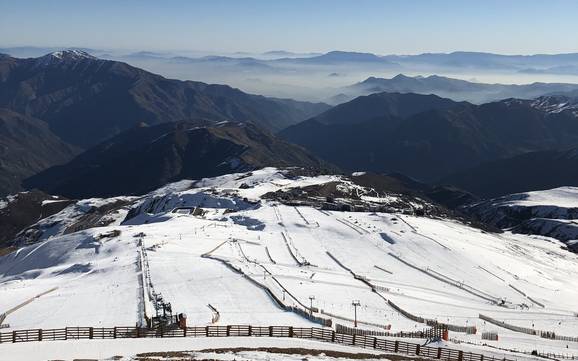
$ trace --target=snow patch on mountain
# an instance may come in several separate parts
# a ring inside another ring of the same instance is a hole
[[[553,114],[561,113],[565,111],[569,111],[576,116],[578,116],[578,100],[562,96],[544,96],[536,99],[529,104],[536,109],[539,109],[548,113]]]
[[[93,56],[86,52],[81,50],[72,49],[68,50],[65,50],[53,52],[43,56],[36,59],[36,66],[45,66],[52,65],[65,62],[66,63],[73,63],[84,60],[98,60],[98,58]]]
[[[530,234],[535,234],[552,237],[565,242],[573,249],[576,242],[570,241],[578,239],[578,187],[560,187],[554,189],[513,194],[489,200],[465,207],[465,210],[482,221],[504,229],[509,229],[514,232]]]

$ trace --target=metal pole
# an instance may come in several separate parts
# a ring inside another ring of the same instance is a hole
[[[359,300],[355,300],[351,302],[354,307],[354,327],[357,328],[357,306],[360,306],[360,302]]]

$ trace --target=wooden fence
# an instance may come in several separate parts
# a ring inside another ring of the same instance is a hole
[[[413,331],[407,332],[403,331],[393,332],[383,331],[369,330],[358,328],[345,326],[340,324],[335,324],[336,332],[339,333],[351,335],[361,335],[370,336],[387,337],[410,338],[428,339],[439,338],[441,339],[443,336],[443,328],[432,328],[426,329],[419,331]]]
[[[283,337],[315,340],[325,342],[357,347],[368,348],[390,353],[398,353],[418,356],[448,361],[514,361],[508,359],[451,349],[426,346],[397,340],[390,340],[362,335],[350,335],[338,333],[330,329],[316,328],[303,328],[288,326],[262,326],[231,325],[227,326],[212,326],[163,329],[165,328],[152,329],[132,327],[97,328],[93,327],[68,327],[60,329],[42,329],[22,330],[0,333],[0,344],[5,343],[63,340],[100,339],[149,338],[202,337]]]
[[[463,326],[444,323],[437,322],[436,320],[428,319],[418,316],[412,314],[395,304],[390,300],[388,300],[388,304],[394,309],[407,318],[419,323],[423,323],[429,326],[434,327],[440,326],[446,328],[451,331],[464,333],[469,334],[476,334],[477,330],[475,326]]]
[[[567,336],[559,335],[552,331],[535,330],[535,329],[523,327],[518,326],[507,323],[479,313],[479,318],[490,323],[512,331],[533,335],[539,336],[543,338],[557,340],[574,342],[578,342],[578,337]]]

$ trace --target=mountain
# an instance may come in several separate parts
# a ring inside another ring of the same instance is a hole
[[[349,64],[358,63],[363,64],[396,65],[396,64],[380,56],[370,53],[353,52],[343,51],[331,51],[324,54],[313,56],[301,57],[297,58],[293,57],[289,57],[272,60],[271,62],[301,64],[321,65],[336,64]]]
[[[398,173],[384,174],[378,174],[370,172],[354,172],[351,178],[355,184],[365,187],[370,188],[379,193],[392,193],[417,197],[420,199],[426,199],[434,204],[438,204],[450,209],[456,209],[457,207],[479,201],[479,198],[472,194],[455,187],[447,186],[429,185]]]
[[[415,55],[387,55],[382,58],[405,65],[426,65],[430,67],[440,67],[480,69],[494,69],[513,70],[531,67],[544,68],[551,66],[569,65],[578,63],[578,53],[558,54],[513,55],[507,55],[479,52],[456,51],[451,53],[427,53]]]
[[[72,202],[55,196],[51,196],[39,191],[31,191],[17,193],[0,200],[0,257],[6,248],[12,246],[11,242],[20,231],[40,220],[59,212]]]
[[[327,105],[272,98],[248,94],[225,85],[211,85],[199,82],[173,80],[162,77],[120,62],[98,59],[78,49],[52,53],[38,58],[19,59],[7,56],[0,57],[0,106],[44,120],[55,134],[67,142],[85,149],[140,123],[155,124],[191,119],[206,119],[213,123],[224,121],[251,122],[273,131],[277,131],[328,109]]]
[[[571,250],[578,253],[578,222],[578,187],[560,187],[552,189],[511,194],[466,206],[462,209],[472,216],[485,223],[517,233],[540,235],[555,238],[566,243]]]
[[[439,183],[452,184],[485,198],[495,197],[515,193],[538,190],[543,190],[563,186],[578,186],[578,148],[559,151],[552,150],[527,153],[504,159],[483,163],[477,166],[451,175],[442,179]]]
[[[331,51],[324,54],[308,58],[278,59],[278,61],[284,61],[291,60],[296,63],[334,64],[343,63],[369,63],[389,65],[417,69],[464,69],[487,70],[506,70],[515,72],[533,69],[547,70],[551,67],[570,66],[578,64],[578,53],[561,54],[507,55],[489,53],[460,51],[449,53],[426,53],[414,55],[378,55],[371,53],[365,53],[345,51]]]
[[[41,120],[8,110],[0,108],[0,196],[21,190],[20,184],[21,180],[54,165],[65,163],[79,153],[79,149],[64,142],[51,132],[47,124]]]
[[[301,148],[277,139],[272,134],[262,130],[250,123],[226,123],[216,126],[198,126],[198,121],[165,123],[149,127],[138,127],[124,132],[83,153],[65,165],[51,168],[25,180],[24,185],[29,188],[37,188],[52,194],[57,194],[75,198],[141,194],[170,182],[182,179],[197,179],[269,166],[299,166],[317,169],[334,169],[333,167],[319,160]]]
[[[359,124],[372,119],[385,116],[405,118],[427,110],[440,109],[450,109],[458,104],[454,101],[431,95],[389,93],[383,92],[359,97],[347,103],[336,106],[313,118],[317,122],[328,125],[345,124]]]
[[[562,98],[542,98],[531,101],[512,99],[479,105],[462,102],[458,103],[432,95],[400,94],[381,93],[359,98],[338,106],[318,116],[286,129],[280,133],[285,139],[305,147],[318,156],[348,171],[366,170],[381,173],[399,172],[429,183],[489,161],[534,151],[568,148],[578,143],[578,122],[574,110],[562,106],[569,100]],[[553,111],[550,106],[557,102],[562,111]],[[480,195],[473,190],[456,183],[459,187]]]
[[[512,84],[492,84],[472,82],[435,75],[425,77],[421,76],[411,77],[400,74],[390,79],[370,77],[363,81],[341,89],[340,94],[348,94],[350,99],[357,96],[380,92],[393,92],[427,94],[433,94],[459,101],[466,101],[474,103],[482,103],[510,98],[532,99],[541,96],[557,93],[563,93],[573,91],[578,91],[578,84],[554,83],[536,83],[520,85]]]

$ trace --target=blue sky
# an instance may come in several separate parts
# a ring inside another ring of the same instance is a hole
[[[69,1],[0,0],[0,46],[67,46],[140,50],[195,50],[219,52],[285,50],[300,52],[339,50],[370,52],[381,54],[412,54],[425,52],[482,51],[511,54],[578,52],[578,41],[574,38],[578,31],[578,0],[365,0],[229,0],[181,0],[135,1],[129,0]]]

